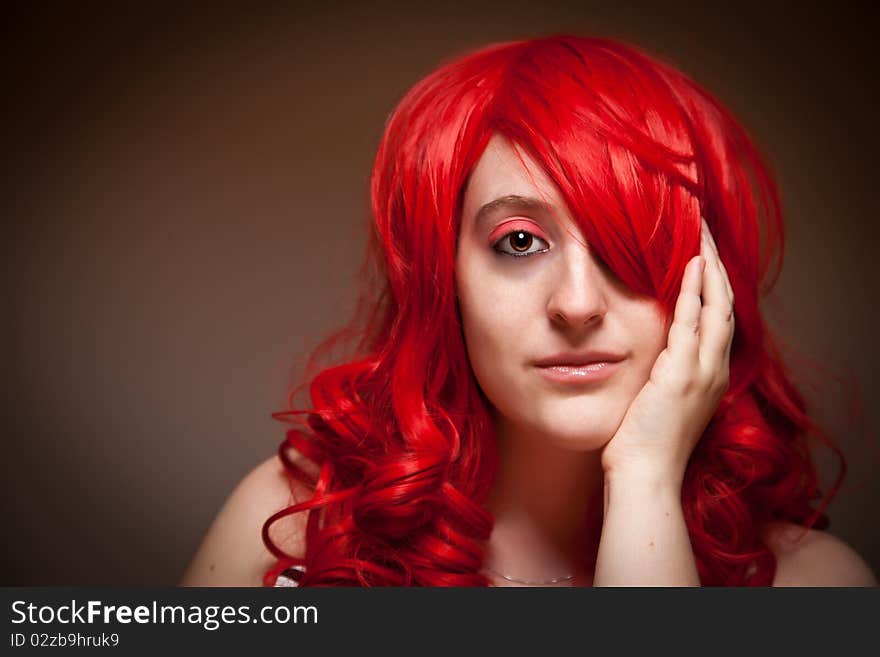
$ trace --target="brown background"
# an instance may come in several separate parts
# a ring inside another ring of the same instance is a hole
[[[253,9],[127,10],[68,3],[48,11],[23,3],[5,15],[3,39],[6,95],[3,258],[7,296],[2,345],[6,345],[3,584],[171,585],[177,581],[217,509],[240,476],[274,450],[284,431],[268,414],[283,407],[287,378],[317,339],[347,317],[353,303],[353,281],[363,248],[369,166],[387,115],[403,92],[442,60],[487,42],[560,31],[586,31],[630,40],[667,58],[713,91],[751,130],[778,172],[790,229],[784,274],[766,311],[794,349],[859,383],[866,427],[846,422],[855,393],[818,373],[807,392],[850,457],[850,478],[831,510],[832,530],[856,548],[880,573],[877,456],[877,274],[875,89],[877,69],[864,15],[799,6],[796,17],[765,4],[580,2],[501,2],[490,4],[338,3],[329,9]]]

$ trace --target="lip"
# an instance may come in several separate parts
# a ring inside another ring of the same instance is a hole
[[[553,382],[568,384],[584,384],[602,381],[610,377],[621,367],[620,362],[624,360],[624,356],[614,352],[593,350],[585,353],[565,352],[535,361],[535,365],[539,373],[546,379]]]
[[[573,352],[561,352],[545,358],[534,361],[534,364],[539,367],[564,366],[575,367],[597,363],[611,363],[618,362],[624,359],[624,355],[614,352],[608,351],[592,350],[590,351],[581,353]]]
[[[565,364],[542,366],[537,366],[537,370],[542,376],[550,381],[567,384],[581,384],[599,382],[607,379],[620,369],[620,361],[600,361],[582,365]]]

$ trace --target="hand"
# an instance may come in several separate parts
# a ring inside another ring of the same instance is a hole
[[[686,266],[665,349],[659,355],[645,385],[630,405],[619,428],[602,452],[602,464],[607,476],[628,472],[657,481],[672,481],[680,485],[689,457],[728,387],[730,351],[734,332],[733,293],[727,274],[707,225],[703,219],[700,255],[693,258]]]

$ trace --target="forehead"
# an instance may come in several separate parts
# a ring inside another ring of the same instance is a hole
[[[484,205],[505,197],[516,196],[535,199],[548,206],[551,212],[561,218],[566,215],[565,205],[558,190],[543,171],[541,166],[524,150],[515,146],[503,136],[495,134],[491,139],[470,175],[463,199],[463,212],[465,221],[473,221]]]

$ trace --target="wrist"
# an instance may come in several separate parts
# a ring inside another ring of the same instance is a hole
[[[681,513],[681,482],[674,477],[666,476],[653,472],[640,472],[634,470],[607,472],[604,481],[604,514],[607,518],[610,509],[615,508],[621,513],[626,509],[638,509],[637,515],[643,518],[658,514],[661,509],[668,518],[673,513]]]
[[[641,491],[658,494],[671,493],[680,494],[684,472],[676,468],[660,468],[644,465],[633,464],[627,467],[616,467],[604,469],[604,479],[606,488]]]

